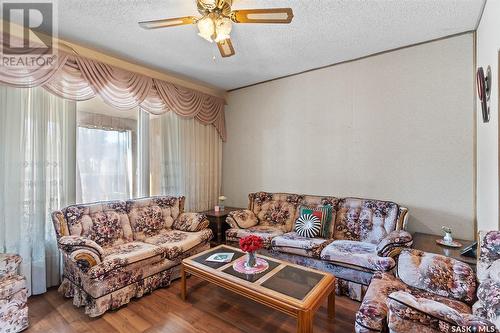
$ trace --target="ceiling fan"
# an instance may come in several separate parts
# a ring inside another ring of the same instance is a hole
[[[156,29],[196,23],[199,31],[198,35],[210,42],[216,42],[222,57],[229,57],[235,54],[234,48],[231,42],[230,35],[233,23],[260,23],[287,24],[291,22],[293,18],[293,13],[291,8],[252,9],[236,10],[231,10],[232,0],[196,0],[198,11],[202,17],[189,16],[138,22],[141,27],[147,29]]]

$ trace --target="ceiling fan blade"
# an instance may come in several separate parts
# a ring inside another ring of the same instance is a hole
[[[259,9],[237,10],[232,11],[231,16],[231,20],[236,23],[268,23],[287,24],[291,22],[293,18],[293,12],[291,8],[271,8],[269,9]]]
[[[234,48],[230,39],[227,39],[217,43],[217,45],[221,54],[222,57],[229,57],[234,55],[236,53],[235,52]]]
[[[169,27],[183,25],[192,24],[196,22],[196,18],[192,16],[187,16],[185,17],[163,19],[148,21],[143,21],[139,22],[139,24],[142,28],[147,29],[153,29]]]

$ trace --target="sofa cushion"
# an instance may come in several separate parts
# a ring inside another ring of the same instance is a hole
[[[6,299],[23,289],[26,288],[26,280],[23,276],[17,275],[12,275],[8,276],[4,276],[0,278],[0,299]]]
[[[155,197],[128,200],[126,204],[131,226],[132,227],[134,240],[143,240],[147,237],[150,237],[157,234],[160,230],[165,228],[169,229],[182,212],[183,208],[184,197],[159,196]]]
[[[231,228],[226,231],[226,239],[229,241],[236,242],[240,241],[238,240],[249,235],[255,235],[261,237],[263,240],[264,247],[269,248],[271,245],[271,240],[275,237],[283,235],[283,231],[281,227],[263,226],[259,225],[246,229],[241,229]]]
[[[72,205],[63,210],[69,229],[70,235],[81,236],[86,237],[94,241],[101,246],[105,247],[117,245],[132,241],[132,231],[126,209],[126,203],[123,201],[109,201],[109,202],[89,204],[85,205]]]
[[[358,267],[374,271],[388,271],[395,267],[395,262],[393,258],[389,257],[381,257],[377,255],[376,245],[369,243],[345,240],[335,240],[325,247],[320,256],[323,259],[338,264]]]
[[[165,257],[170,260],[175,260],[178,256],[196,246],[201,244],[205,244],[209,242],[213,236],[211,229],[206,229],[196,232],[188,232],[170,229],[171,230],[162,230],[157,235],[145,238],[144,242],[159,247],[162,251]]]
[[[332,228],[333,208],[331,205],[324,205],[312,206],[300,205],[298,209],[298,218],[295,223],[295,227],[300,217],[306,214],[311,214],[318,217],[321,223],[321,229],[319,233],[319,237],[326,238],[331,238],[332,233],[331,232]]]
[[[474,272],[469,265],[454,259],[440,255],[434,254],[412,249],[403,249],[399,255],[397,272],[399,277],[402,281],[410,286],[426,291],[431,291],[441,296],[454,298],[464,302],[469,303],[475,298],[476,284],[476,280]]]
[[[295,232],[290,232],[276,237],[272,239],[271,243],[272,249],[282,252],[300,255],[302,256],[314,258],[320,258],[320,255],[325,246],[326,246],[332,241],[321,238],[313,238],[303,237],[299,235]]]
[[[163,252],[161,248],[144,242],[133,241],[125,244],[118,245],[105,249],[105,255],[103,259],[103,262],[114,260],[118,259],[127,264],[129,264],[146,259],[151,258],[156,256],[160,260]]]
[[[399,208],[398,205],[392,202],[375,200],[352,198],[344,198],[339,200],[336,215],[334,237],[337,240],[352,240],[378,244],[385,236],[396,228]]]
[[[196,213],[182,213],[174,222],[172,226],[173,229],[184,231],[192,231],[190,232],[200,231],[203,229],[208,228],[209,224],[209,220],[207,218],[204,214]]]

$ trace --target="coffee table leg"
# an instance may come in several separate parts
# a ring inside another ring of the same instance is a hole
[[[335,317],[335,291],[332,291],[328,297],[328,318],[330,319],[334,319]]]
[[[301,311],[298,313],[297,322],[297,333],[312,333],[313,331],[313,315],[312,311]]]
[[[185,301],[187,296],[186,279],[186,274],[183,263],[182,265],[181,263],[181,298],[184,302]]]

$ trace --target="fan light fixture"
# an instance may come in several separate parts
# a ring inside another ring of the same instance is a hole
[[[229,57],[234,55],[235,51],[230,38],[230,34],[232,30],[232,24],[249,23],[289,24],[293,18],[293,12],[291,8],[248,9],[232,10],[232,0],[196,0],[197,7],[200,17],[190,16],[143,21],[139,22],[140,26],[145,29],[154,29],[178,26],[192,24],[196,24],[199,32],[198,35],[211,43],[216,42],[222,57]]]
[[[213,14],[209,14],[201,19],[197,22],[197,26],[199,31],[198,35],[211,43],[215,41],[217,43],[230,38],[230,33],[232,29],[232,23],[230,19],[226,17],[218,16]]]

